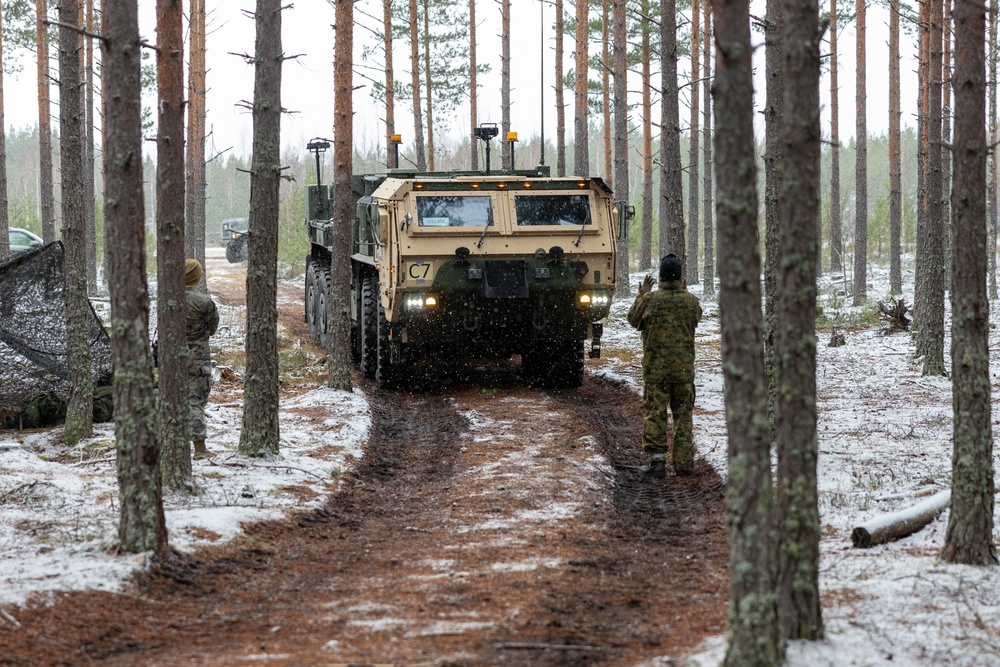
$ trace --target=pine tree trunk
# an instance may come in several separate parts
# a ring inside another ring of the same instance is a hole
[[[385,101],[387,165],[389,169],[398,168],[398,145],[392,140],[395,133],[395,119],[394,106],[395,86],[393,62],[392,0],[383,0],[383,44],[385,55]],[[471,51],[470,80],[472,84],[470,90],[475,91],[475,25],[474,8],[475,0],[470,0],[470,6],[472,10],[470,27],[471,43],[473,47]],[[473,127],[475,126],[476,110],[475,105],[476,97],[473,93],[471,100]],[[474,169],[476,161],[476,142],[472,140],[473,162]]]
[[[753,79],[748,4],[740,0],[715,0],[717,20],[715,40],[718,51],[715,110],[718,125],[728,130],[717,134],[719,201],[718,216],[720,284],[719,307],[728,447],[728,483],[726,489],[726,511],[729,530],[729,565],[728,642],[724,665],[728,667],[769,667],[780,663],[774,569],[775,553],[771,526],[773,513],[768,430],[759,417],[767,410],[763,354],[759,249],[757,223],[756,160],[753,130]]]
[[[687,261],[688,283],[695,284],[699,282],[698,259],[699,238],[700,234],[699,227],[700,218],[699,213],[699,137],[699,101],[700,87],[701,9],[699,0],[692,0],[691,59],[690,127],[689,138],[688,194]]]
[[[942,53],[943,21],[941,0],[930,0],[929,94],[927,195],[928,199],[928,215],[925,239],[928,263],[926,267],[927,279],[927,289],[922,306],[925,311],[921,332],[923,357],[923,375],[945,376],[944,357],[944,259],[943,255],[942,166]]]
[[[685,224],[683,208],[683,180],[681,170],[680,132],[677,66],[677,24],[675,0],[663,0],[661,4],[661,171],[659,216],[660,222],[659,250],[661,255],[674,254],[682,261],[682,283],[686,284],[688,279],[685,237]]]
[[[115,374],[114,385],[116,461],[119,490],[119,541],[121,550],[134,553],[150,551],[165,555],[168,545],[162,502],[162,484],[159,464],[158,415],[148,328],[149,298],[146,280],[145,219],[142,195],[141,129],[140,46],[137,4],[132,0],[105,0],[102,4],[102,58],[104,78],[104,126],[105,220],[108,251],[108,278],[111,312],[110,330]]]
[[[924,354],[922,349],[925,339],[921,334],[928,309],[923,307],[927,286],[926,228],[928,216],[927,182],[928,162],[927,138],[928,126],[927,122],[929,105],[928,101],[929,87],[928,83],[930,18],[928,1],[920,4],[919,27],[919,63],[918,67],[919,97],[917,119],[918,153],[918,182],[914,296],[914,317],[911,330],[915,345],[915,357],[920,358]]]
[[[987,260],[982,223],[984,217],[986,149],[984,98],[986,93],[984,53],[984,18],[982,5],[966,0],[957,0],[954,13],[956,39],[955,80],[956,102],[954,150],[953,236],[952,344],[954,441],[951,508],[942,558],[947,562],[989,566],[998,562],[993,542],[994,473],[992,461],[991,382],[989,367],[989,304],[986,293]]]
[[[191,0],[190,13],[188,100],[187,173],[186,196],[186,219],[185,244],[187,256],[196,259],[205,266],[205,198],[206,194],[205,171],[206,97],[205,24],[206,16],[205,0]],[[202,287],[206,284],[203,278]]]
[[[766,0],[765,37],[766,103],[764,111],[766,139],[764,166],[765,170],[765,207],[764,315],[764,342],[765,364],[768,392],[768,413],[773,433],[775,429],[776,407],[776,356],[777,301],[779,262],[781,257],[780,238],[781,193],[784,164],[783,155],[783,127],[785,120],[783,112],[785,79],[783,70],[784,0]]]
[[[65,250],[65,286],[67,353],[70,393],[67,405],[65,440],[71,446],[92,435],[93,384],[91,374],[91,355],[88,323],[90,308],[87,290],[86,241],[83,214],[83,196],[80,82],[81,41],[79,32],[65,25],[59,28],[60,149],[62,220],[62,233]],[[61,23],[75,25],[79,11],[79,0],[59,0],[59,14]]]
[[[85,56],[84,73],[85,89],[84,98],[85,112],[83,116],[84,130],[83,164],[84,190],[84,215],[87,233],[88,286],[92,293],[97,291],[98,283],[97,259],[98,251],[95,208],[94,113],[94,67],[93,62],[94,40],[85,36]],[[93,0],[86,0],[84,25],[88,33],[94,34],[93,18],[94,14]]]
[[[711,53],[714,48],[712,26],[712,5],[710,0],[702,0],[704,29],[703,50],[703,77],[706,84],[702,87],[703,95],[702,103],[703,125],[703,169],[702,184],[704,231],[704,261],[702,277],[703,293],[707,298],[715,295],[715,281],[716,271],[715,264],[713,200],[713,172],[712,97],[711,93],[712,71]]]
[[[575,63],[575,78],[574,85],[575,99],[574,118],[575,130],[574,153],[574,176],[589,177],[589,137],[587,100],[588,68],[588,5],[587,0],[576,0]],[[619,253],[619,263],[622,257]]]
[[[988,186],[987,201],[988,207],[987,226],[988,274],[989,299],[998,298],[997,279],[997,264],[996,257],[998,208],[997,185],[997,150],[990,150],[988,154]],[[997,0],[991,0],[989,4],[989,19],[990,23],[989,38],[989,140],[991,146],[997,146],[998,139],[997,122],[997,27],[998,15]]]
[[[831,149],[830,200],[830,264],[832,272],[842,273],[844,269],[843,258],[843,233],[841,212],[839,119],[837,47],[837,0],[830,0],[830,25],[828,31],[830,35],[830,71]]]
[[[510,21],[511,11],[510,0],[500,0],[501,17],[501,128],[502,164],[504,169],[513,169],[513,159],[511,147],[511,143],[507,140],[508,134],[511,130],[510,121],[510,94],[511,90],[510,67]]]
[[[820,211],[820,51],[819,8],[816,0],[787,4],[781,41],[785,82],[781,129],[783,148],[778,167],[781,182],[778,232],[780,264],[776,295],[777,405],[777,470],[779,518],[778,585],[781,637],[785,640],[803,639],[814,640],[823,638],[819,584],[819,560],[820,524],[817,483],[818,443],[816,429],[816,296],[818,229],[815,223]]]
[[[653,180],[651,79],[650,54],[650,27],[648,21],[642,21],[640,26],[641,34],[642,109],[642,156],[643,164],[642,219],[639,262],[639,270],[648,270],[652,265],[653,199]],[[642,0],[641,13],[648,17],[650,8],[648,0]],[[661,53],[661,59],[664,63],[666,59]],[[603,135],[609,136],[606,130]]]
[[[239,450],[243,455],[262,456],[278,453],[279,437],[278,405],[279,399],[277,332],[276,276],[280,172],[281,71],[283,58],[281,32],[282,0],[257,0],[255,12],[256,35],[255,39],[253,119],[253,151],[251,163],[251,182],[246,292],[247,296],[246,371],[244,410]]]
[[[414,126],[417,169],[421,171],[426,171],[427,167],[425,151],[423,121],[421,109],[419,51],[418,21],[417,0],[409,0],[410,42],[411,50],[410,54],[411,74],[412,102],[414,118]]]
[[[866,0],[857,0],[856,6],[856,146],[855,189],[856,193],[853,298],[853,306],[859,306],[867,300],[867,250],[868,246],[867,149],[866,94],[866,53],[865,48],[866,26]]]
[[[555,0],[555,56],[554,60],[555,74],[556,138],[557,175],[561,177],[566,175],[566,154],[565,89],[563,56],[565,24],[564,17],[564,5],[563,0]]]
[[[479,143],[475,136],[475,130],[478,125],[478,110],[477,105],[478,99],[477,66],[476,16],[475,9],[477,0],[469,0],[470,32],[470,58],[469,67],[470,89],[470,115],[471,119],[470,130],[471,169],[476,171],[479,167]],[[557,90],[559,89],[558,80],[557,81]],[[388,4],[390,0],[385,0]]]
[[[627,76],[626,11],[626,0],[612,0],[613,65],[615,176],[615,198],[619,204],[619,215],[630,204],[629,181]],[[629,257],[627,235],[617,240],[616,290],[618,295],[623,298],[630,295],[629,274]],[[582,122],[586,127],[586,114]],[[580,4],[587,5],[581,0],[577,0]],[[584,89],[584,102],[586,98]]]
[[[39,173],[40,189],[39,198],[43,239],[46,244],[56,240],[55,229],[55,219],[52,150],[51,109],[49,86],[49,49],[47,27],[44,22],[48,19],[47,8],[47,0],[36,0],[36,38],[38,106],[39,110]]]
[[[353,110],[353,70],[352,65],[353,43],[353,0],[337,0],[335,8],[334,127],[334,167],[332,208],[331,215],[336,226],[334,257],[351,257],[351,229],[354,212],[352,188]],[[328,387],[348,392],[352,390],[352,360],[350,348],[350,300],[351,262],[337,261],[331,267],[331,280],[328,293],[328,331],[327,335]]]
[[[6,136],[4,118],[3,44],[2,35],[0,35],[0,238],[0,261],[9,255],[9,226],[7,173],[6,162]],[[3,24],[2,6],[0,8],[0,25]]]
[[[890,207],[890,290],[895,296],[902,293],[901,253],[902,213],[900,126],[901,104],[900,90],[899,45],[899,0],[890,0],[889,17],[890,21],[889,50],[889,123],[888,149],[889,153]]]
[[[181,0],[157,0],[157,78],[158,96],[156,186],[157,284],[158,386],[160,418],[161,469],[165,485],[177,489],[185,488],[191,483],[192,469],[188,432],[188,353],[186,335],[184,220],[185,157],[184,152],[184,114],[183,9]]]
[[[424,29],[423,34],[424,48],[423,52],[426,100],[427,153],[428,167],[430,171],[435,171],[435,160],[433,110],[433,83],[431,67],[431,38],[429,20],[430,11],[429,0],[423,0],[423,23]]]
[[[611,78],[612,62],[610,52],[610,43],[609,32],[611,23],[610,0],[602,0],[602,60],[603,64],[602,73],[603,125],[604,173],[607,184],[613,189],[614,185],[613,175],[612,126],[611,112],[612,108],[611,99]]]
[[[951,98],[952,80],[951,45],[952,25],[951,8],[952,0],[944,0],[944,13],[942,34],[943,46],[942,115],[942,139],[941,162],[942,184],[941,202],[942,210],[942,253],[944,261],[943,272],[944,289],[948,290],[951,282],[951,249],[950,245],[951,229],[951,209],[950,205],[951,181],[951,127],[952,117]]]

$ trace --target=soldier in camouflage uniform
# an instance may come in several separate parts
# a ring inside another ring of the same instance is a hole
[[[644,384],[643,403],[645,415],[642,442],[644,450],[650,454],[650,464],[641,468],[642,472],[653,477],[665,477],[665,455],[668,448],[668,409],[674,421],[672,461],[675,472],[680,475],[692,474],[694,466],[692,414],[695,396],[694,377],[694,334],[702,314],[699,299],[688,291],[682,281],[682,265],[678,257],[671,254],[662,259],[659,270],[659,290],[652,292],[653,276],[647,276],[639,287],[637,297],[627,315],[628,322],[643,333],[643,370]]]
[[[203,275],[201,263],[194,259],[187,259],[185,265],[186,340],[189,354],[188,371],[189,393],[188,399],[189,413],[189,437],[193,443],[193,456],[197,459],[211,456],[205,445],[207,432],[205,422],[204,409],[207,403],[212,383],[212,367],[209,343],[209,337],[215,334],[219,320],[217,309],[210,295],[197,289]]]

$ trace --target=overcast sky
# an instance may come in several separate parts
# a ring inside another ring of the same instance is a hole
[[[312,136],[332,136],[332,105],[333,9],[327,0],[296,0],[283,13],[283,45],[287,54],[299,56],[283,66],[282,105],[292,113],[286,114],[282,126],[282,146],[301,149]],[[210,3],[208,47],[208,127],[212,133],[208,153],[229,148],[238,153],[249,154],[252,130],[250,116],[238,103],[252,98],[253,70],[239,54],[253,54],[254,23],[245,13],[254,7],[252,0],[219,0]],[[553,5],[539,0],[512,0],[512,127],[524,140],[540,133],[543,95],[545,135],[550,144],[555,138]],[[887,90],[888,31],[886,9],[869,6],[867,43],[868,59],[868,121],[870,134],[885,133],[888,123]],[[492,73],[483,78],[479,96],[480,122],[500,122],[500,10],[495,0],[477,4],[479,61],[491,65]],[[842,141],[849,141],[855,130],[854,26],[850,24],[839,32],[840,130]],[[7,82],[7,126],[23,127],[37,124],[33,54],[23,55],[24,71]],[[383,143],[383,111],[373,104],[367,82],[357,76],[355,98],[355,142],[362,146]],[[903,123],[913,125],[916,83],[913,38],[902,37]],[[403,151],[413,144],[409,99],[397,99],[397,131],[403,133]],[[155,41],[155,0],[140,0],[141,32],[151,42]],[[458,109],[446,127],[436,126],[436,136],[446,133],[455,138],[466,131],[468,106]],[[409,44],[399,43],[395,55],[396,79],[409,80]],[[370,25],[374,22],[364,14],[379,15],[381,4],[372,0],[357,1],[357,22]],[[822,87],[824,135],[829,133],[829,78],[824,76]],[[361,47],[373,37],[361,26],[355,30],[356,61],[361,62]],[[564,67],[571,67],[575,41],[565,38]],[[758,94],[762,94],[763,49],[757,49]],[[572,137],[572,96],[567,94],[567,137]],[[639,80],[635,76],[628,84],[638,103]],[[763,2],[752,3],[752,14],[763,15]],[[571,0],[566,0],[566,12],[573,12]],[[681,109],[682,122],[686,122],[687,109]],[[689,64],[680,62],[683,77]]]

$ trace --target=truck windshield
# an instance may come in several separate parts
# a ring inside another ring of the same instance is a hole
[[[515,210],[518,226],[557,225],[578,226],[591,224],[589,205],[589,196],[581,194],[565,195],[521,195],[515,196]]]
[[[493,220],[491,200],[490,196],[434,196],[418,196],[416,202],[418,224],[422,227],[453,227],[460,226],[481,227],[493,225]]]

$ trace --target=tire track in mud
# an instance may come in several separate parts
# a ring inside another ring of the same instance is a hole
[[[267,665],[390,664],[494,665],[632,665],[658,657],[680,655],[706,635],[723,631],[726,587],[726,551],[719,478],[699,461],[694,477],[649,481],[638,472],[641,407],[634,391],[590,376],[579,390],[547,393],[522,386],[511,370],[413,394],[385,392],[364,384],[373,411],[373,427],[363,458],[324,509],[301,513],[288,520],[247,526],[245,537],[159,566],[122,595],[92,591],[59,596],[59,603],[16,611],[19,629],[0,624],[0,664],[225,665],[264,661]]]

